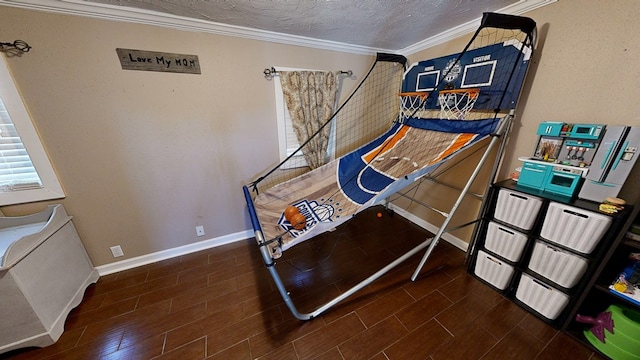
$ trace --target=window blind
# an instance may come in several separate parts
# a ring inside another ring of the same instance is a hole
[[[1,98],[0,99],[0,192],[5,192],[25,190],[42,188],[43,184],[26,150],[11,118]]]

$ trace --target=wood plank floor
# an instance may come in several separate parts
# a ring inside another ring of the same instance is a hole
[[[9,359],[397,359],[599,359],[602,358],[563,333],[558,332],[466,273],[463,252],[445,242],[438,245],[418,280],[412,283],[409,278],[422,254],[411,259],[349,299],[312,321],[298,321],[289,313],[265,268],[254,240],[250,239],[102,277],[88,289],[81,305],[72,312],[65,325],[65,331],[57,343],[49,347],[17,350],[0,356]],[[382,219],[376,216],[380,209],[373,208],[336,230],[291,248],[276,265],[301,312],[310,311],[368,276],[429,236],[427,232],[401,218],[383,211]]]

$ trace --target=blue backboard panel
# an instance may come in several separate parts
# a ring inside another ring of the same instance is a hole
[[[428,100],[426,107],[430,109],[438,109],[437,92],[443,88],[463,89],[468,88],[480,88],[480,94],[474,108],[475,110],[511,109],[515,107],[526,73],[531,51],[528,47],[523,47],[521,42],[513,41],[495,44],[465,52],[457,62],[459,54],[455,54],[418,62],[412,65],[405,74],[402,87],[403,92],[425,91],[430,93],[435,92]]]

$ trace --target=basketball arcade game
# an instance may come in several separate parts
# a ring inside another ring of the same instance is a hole
[[[495,178],[499,162],[503,152],[517,102],[535,42],[535,22],[527,18],[499,14],[485,13],[479,28],[461,53],[416,63],[405,73],[400,95],[402,104],[389,130],[344,156],[309,172],[279,182],[261,191],[259,184],[270,175],[284,173],[276,168],[243,188],[256,238],[264,260],[284,301],[296,318],[306,320],[313,318],[366,286],[412,256],[428,247],[411,280],[415,280],[493,149],[497,146],[499,154],[492,170],[491,179]],[[481,159],[435,237],[425,241],[339,296],[309,313],[298,312],[275,267],[275,261],[286,249],[309,238],[338,226],[369,206],[384,202],[391,195],[430,175],[444,163],[481,140],[491,138]],[[303,224],[291,223],[292,217],[285,214],[285,209],[296,208],[306,216]],[[378,112],[370,112],[358,120],[368,122]],[[360,84],[355,92],[368,88]],[[257,194],[253,197],[250,188]]]
[[[461,53],[418,62],[406,72],[401,97],[421,97],[425,100],[413,110],[407,120],[412,123],[416,117],[423,119],[432,115],[437,110],[441,119],[460,120],[459,126],[464,126],[466,121],[487,117],[492,127],[498,119],[498,126],[491,133],[492,137],[482,156],[450,211],[446,212],[423,203],[419,204],[443,216],[444,220],[411,278],[414,281],[440,239],[444,234],[476,223],[479,219],[453,227],[449,227],[451,220],[494,148],[498,145],[497,156],[489,179],[490,183],[495,181],[515,112],[516,107],[535,43],[535,22],[529,38],[522,40],[515,38],[470,50],[466,49]],[[423,177],[417,185],[424,181],[429,181],[442,184],[436,179],[456,165],[455,164],[440,172],[433,171]],[[483,22],[492,23],[500,19],[488,19],[484,17]],[[411,101],[403,100],[403,104],[407,103],[416,104],[415,100]],[[474,195],[484,200],[483,195]],[[406,193],[400,193],[401,196],[407,197]],[[508,16],[500,20],[509,20]],[[425,96],[428,92],[432,96]]]

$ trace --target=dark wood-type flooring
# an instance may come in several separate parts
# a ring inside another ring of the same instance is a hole
[[[65,331],[57,343],[49,347],[17,350],[0,356],[12,359],[376,359],[602,359],[569,336],[554,329],[466,273],[464,252],[443,241],[436,248],[418,280],[412,283],[409,278],[423,253],[415,256],[354,296],[312,321],[297,321],[287,309],[263,263],[254,240],[250,239],[102,277],[88,289],[80,306],[73,310],[66,322]],[[338,229],[298,245],[286,252],[276,265],[300,310],[308,312],[365,278],[429,236],[427,232],[397,216],[373,207]],[[380,210],[383,218],[375,216]]]

